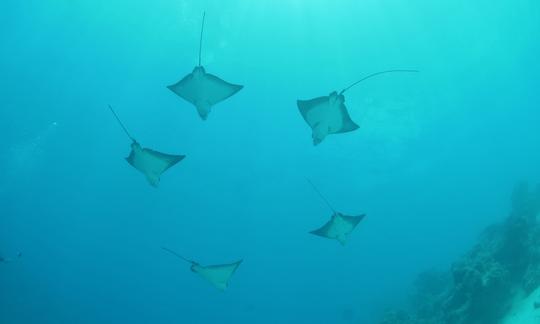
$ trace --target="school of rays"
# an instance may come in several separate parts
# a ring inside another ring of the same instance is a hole
[[[306,100],[297,100],[297,106],[300,114],[311,129],[313,146],[319,145],[328,135],[348,133],[357,130],[360,126],[352,120],[346,107],[344,93],[361,82],[381,74],[399,72],[419,72],[414,70],[395,69],[373,73],[355,82],[339,92],[333,91],[328,95]],[[198,65],[188,74],[175,84],[167,86],[171,91],[195,107],[198,114],[202,120],[207,120],[213,107],[238,93],[244,86],[230,83],[215,75],[206,72],[201,62],[202,45],[205,17],[203,13],[199,45]],[[108,106],[110,110],[124,132],[131,141],[131,150],[126,160],[130,165],[144,175],[149,184],[154,187],[158,187],[163,174],[184,159],[186,155],[164,153],[141,145],[129,132],[111,105]],[[335,210],[325,197],[308,178],[308,182],[332,211],[330,219],[319,228],[308,233],[328,239],[335,240],[344,245],[348,242],[349,238],[359,223],[365,218],[365,214],[353,216],[344,214]],[[216,288],[223,291],[229,286],[229,282],[243,260],[222,264],[202,265],[185,257],[171,249],[162,246],[163,250],[191,265],[191,270]]]

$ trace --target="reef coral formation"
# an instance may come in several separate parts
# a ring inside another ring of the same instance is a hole
[[[540,211],[540,184],[533,189],[525,182],[516,186],[512,195],[512,209],[510,214],[503,222],[488,227],[481,235],[478,243],[467,253],[452,265],[450,270],[445,272],[427,272],[420,275],[415,282],[415,292],[407,310],[392,310],[386,314],[380,324],[492,324],[501,323],[513,306],[517,296],[530,296],[540,285],[540,226],[536,218]],[[534,309],[535,305],[531,302],[530,309]]]

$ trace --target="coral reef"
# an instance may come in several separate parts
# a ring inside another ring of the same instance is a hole
[[[481,236],[479,241],[470,251],[454,264],[447,273],[428,272],[420,275],[415,283],[415,289],[410,308],[406,311],[392,311],[386,314],[380,324],[492,324],[499,323],[510,309],[516,294],[528,295],[540,286],[540,226],[537,221],[537,216],[540,212],[540,185],[533,190],[525,183],[520,183],[514,190],[512,197],[512,211],[504,222],[488,227]]]

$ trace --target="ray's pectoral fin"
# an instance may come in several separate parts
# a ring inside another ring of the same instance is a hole
[[[336,133],[342,133],[351,132],[358,129],[359,125],[354,122],[351,118],[346,107],[343,102],[342,102],[339,107],[342,117],[342,123],[341,128],[334,131]]]
[[[359,129],[359,125],[350,119],[343,121],[343,128],[339,131],[343,133],[347,132],[351,132],[355,130]]]
[[[366,216],[365,214],[362,214],[357,216],[353,216],[341,215],[341,216],[344,220],[350,223],[353,227],[353,228],[357,226]]]
[[[318,236],[329,238],[329,231],[331,230],[332,222],[333,221],[330,221],[326,223],[321,227],[319,228],[309,232],[311,234]]]
[[[236,262],[229,264],[206,266],[202,266],[198,264],[192,264],[191,270],[199,275],[208,281],[215,287],[222,291],[226,290],[229,284],[229,282],[232,276],[243,261],[244,260],[240,260]]]
[[[243,87],[242,85],[234,84],[226,81],[210,73],[206,73],[203,80],[204,80],[202,84],[204,88],[207,95],[207,101],[213,105],[225,100],[239,92]]]

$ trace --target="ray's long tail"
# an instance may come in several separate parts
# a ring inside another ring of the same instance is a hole
[[[201,58],[202,48],[203,32],[204,28],[205,18],[206,13],[204,12],[203,11],[203,16],[202,20],[200,36],[199,51],[199,58],[198,65],[201,66]]]
[[[328,200],[320,191],[315,185],[309,178],[306,178],[306,179],[310,185],[311,185],[314,190],[325,203],[332,211],[334,214],[337,213],[335,209],[333,207]]]
[[[182,260],[187,262],[191,264],[195,264],[195,262],[186,258],[174,251],[170,249],[165,247],[161,247],[162,249],[175,256],[178,258],[182,259]]]
[[[118,116],[110,104],[108,106],[110,110],[123,130],[130,139],[134,142],[136,142],[136,141],[131,135]]]
[[[398,69],[397,69],[393,69],[395,70],[389,70],[377,72],[369,75],[355,82],[341,91],[340,94],[342,94],[351,88],[364,81],[368,79],[382,74],[398,72],[407,72],[416,73],[420,71],[416,70]]]

